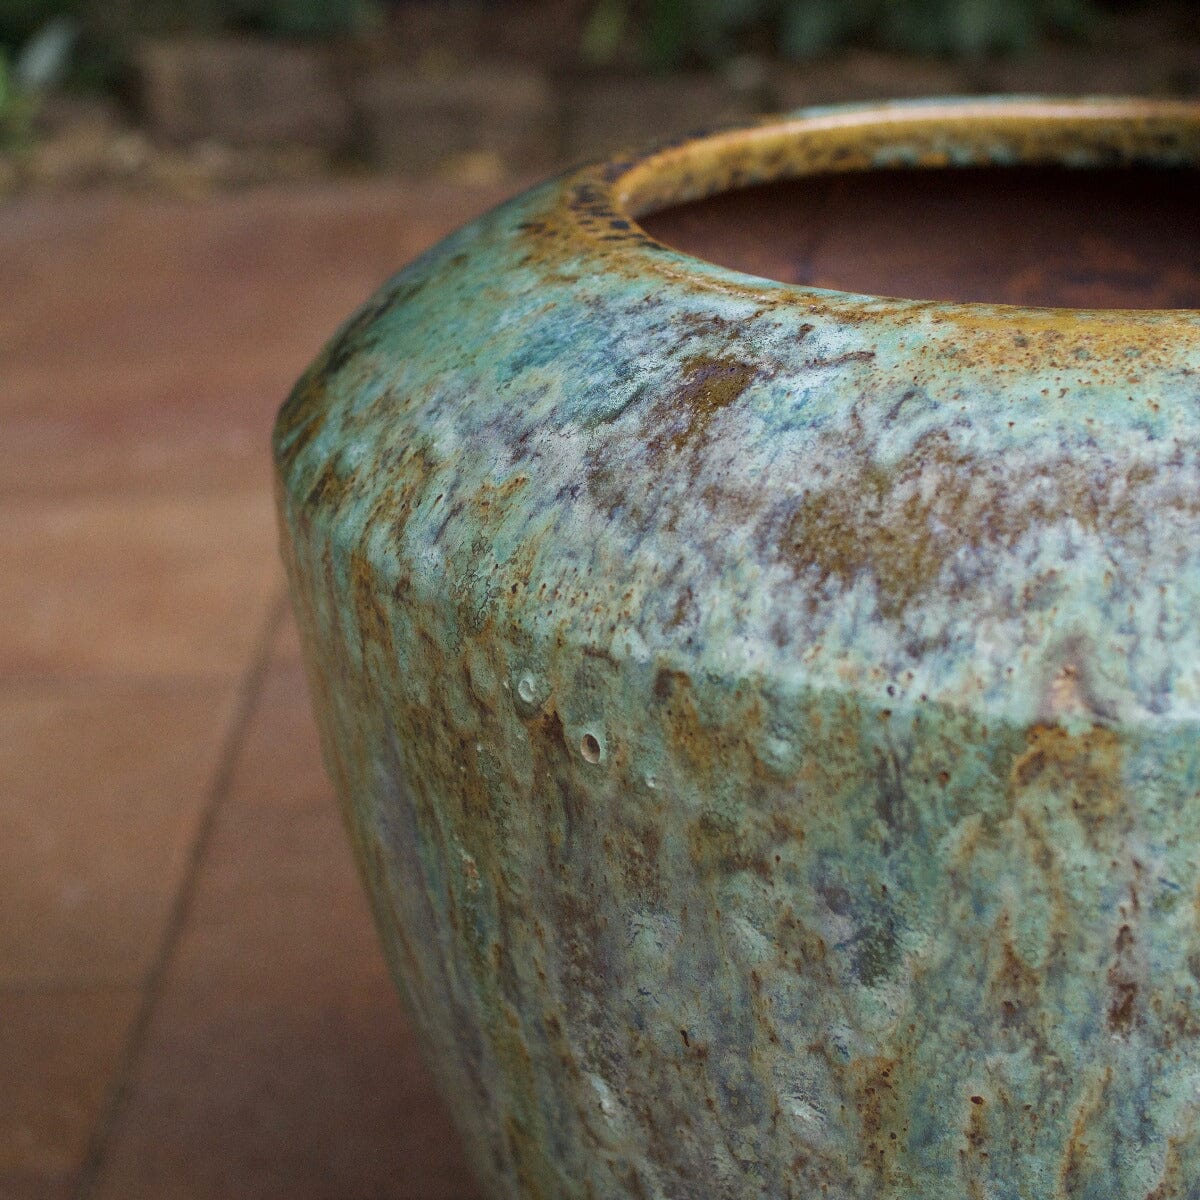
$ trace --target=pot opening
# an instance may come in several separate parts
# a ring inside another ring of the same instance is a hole
[[[1054,101],[1004,99],[819,111],[681,142],[625,164],[613,178],[616,215],[634,219],[652,239],[694,258],[771,281],[910,300],[1094,309],[1200,309],[1200,107],[1176,103],[1114,100]]]
[[[836,290],[928,300],[1081,308],[1200,308],[1200,169],[1139,167],[1078,170],[1047,166],[871,171],[844,175],[826,174],[746,188],[655,211],[640,221],[653,238],[687,254],[760,277]]]

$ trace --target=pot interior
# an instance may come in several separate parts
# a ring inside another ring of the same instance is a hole
[[[692,256],[768,279],[859,293],[929,300],[1082,308],[1200,309],[1200,169],[1181,166],[1064,167],[1010,166],[871,170],[811,175],[734,190],[641,214],[638,222],[655,239]]]

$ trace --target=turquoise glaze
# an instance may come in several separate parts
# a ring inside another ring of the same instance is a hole
[[[775,1198],[850,1200],[1197,1200],[1200,1176],[1200,315],[1189,311],[1097,312],[923,303],[819,291],[738,275],[653,243],[635,222],[648,208],[748,182],[835,168],[1055,161],[1076,165],[1200,161],[1200,114],[1179,104],[1020,100],[822,110],[676,144],[550,181],[459,231],[394,277],[336,336],[284,405],[274,437],[283,541],[325,752],[385,945],[485,1189],[496,1200]]]

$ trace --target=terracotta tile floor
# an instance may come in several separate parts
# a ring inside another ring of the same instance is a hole
[[[104,195],[20,201],[0,209],[0,511],[0,1071],[0,1200],[52,1197],[321,1197],[471,1200],[478,1195],[382,963],[319,757],[283,595],[270,502],[267,442],[271,419],[289,384],[335,326],[389,272],[500,195],[453,188],[366,184],[230,195],[204,203]]]

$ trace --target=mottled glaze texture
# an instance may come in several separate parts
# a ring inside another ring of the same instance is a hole
[[[1165,103],[964,102],[818,111],[691,141],[550,181],[457,233],[394,277],[335,337],[286,402],[275,437],[283,539],[326,754],[385,945],[490,1198],[830,1198],[834,1200],[1197,1200],[1200,1184],[1200,316],[1189,311],[1078,311],[933,304],[817,291],[738,275],[655,244],[635,224],[638,212],[733,185],[820,170],[973,163],[1200,162],[1198,111]]]

